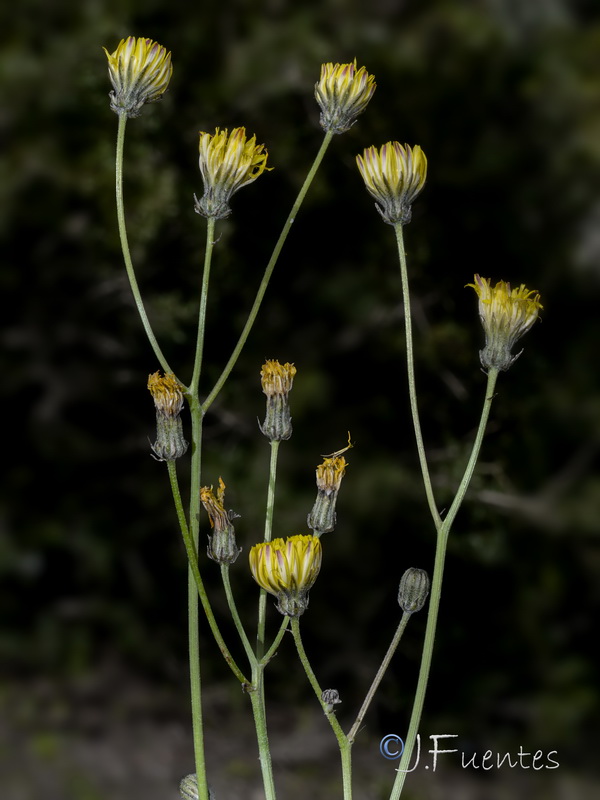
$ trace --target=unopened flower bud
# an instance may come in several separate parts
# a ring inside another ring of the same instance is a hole
[[[511,351],[516,342],[531,328],[537,319],[539,310],[543,308],[540,302],[540,294],[534,290],[529,290],[523,283],[517,288],[511,290],[510,284],[500,280],[492,289],[490,279],[483,279],[479,275],[475,275],[473,284],[467,285],[475,290],[479,298],[479,315],[484,329],[486,342],[484,349],[480,351],[480,361],[486,371],[492,368],[499,370],[506,371],[520,355],[522,351],[513,356]]]
[[[179,788],[182,800],[198,800],[199,794],[196,773],[186,775],[181,781]],[[208,791],[209,800],[215,800],[215,796],[212,788],[209,784]]]
[[[219,480],[219,487],[216,498],[211,487],[202,487],[200,494],[201,502],[207,512],[213,533],[208,536],[209,543],[207,549],[207,555],[213,560],[222,565],[234,563],[242,549],[236,546],[235,531],[231,521],[238,516],[230,510],[226,511],[224,507],[224,501],[225,485],[221,477]]]
[[[333,530],[336,523],[336,502],[342,479],[345,473],[347,463],[344,457],[337,456],[332,458],[328,456],[316,469],[317,496],[313,508],[307,518],[307,524],[314,532],[316,536]]]
[[[357,164],[367,190],[376,200],[376,207],[385,222],[392,225],[399,223],[404,224],[410,222],[412,214],[412,203],[424,186],[427,173],[427,160],[421,148],[417,144],[413,147],[390,141],[382,146],[379,151],[373,146],[365,149],[363,155],[357,155]]]
[[[352,63],[340,64],[326,63],[322,65],[320,79],[315,86],[315,97],[321,109],[320,124],[323,129],[338,134],[345,133],[355,122],[357,117],[364,111],[374,92],[376,87],[374,76],[369,74],[364,66],[357,70],[356,58]]]
[[[292,427],[288,396],[292,388],[296,369],[292,363],[281,364],[276,360],[268,360],[261,368],[261,383],[263,392],[267,397],[265,421],[261,427],[259,423],[260,431],[271,441],[288,440],[292,434]]]
[[[327,689],[322,692],[321,699],[325,706],[325,712],[330,713],[334,710],[334,706],[343,702],[340,700],[338,691],[334,689]]]
[[[306,610],[309,600],[308,593],[315,581],[321,568],[322,552],[320,540],[316,536],[306,535],[295,535],[286,540],[276,539],[270,542],[259,543],[251,548],[249,558],[252,576],[261,588],[277,597],[277,608],[280,613],[292,617],[298,617]]]
[[[421,569],[415,568],[409,568],[404,573],[399,584],[398,602],[403,611],[409,614],[415,613],[423,608],[429,593],[430,583],[427,572]]]
[[[180,416],[184,401],[182,389],[174,374],[168,373],[161,377],[160,372],[156,372],[148,377],[148,388],[152,395],[155,405],[156,413],[157,439],[151,449],[159,461],[172,461],[182,456],[187,452],[188,444],[183,435],[182,422]]]
[[[159,100],[167,89],[172,74],[171,55],[164,47],[153,41],[144,37],[136,38],[131,36],[120,42],[115,52],[111,54],[103,47],[109,63],[109,76],[114,90],[109,95],[111,100],[110,107],[115,113],[133,117],[139,116],[142,106],[147,103]]]

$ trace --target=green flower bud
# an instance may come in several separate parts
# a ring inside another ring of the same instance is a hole
[[[426,571],[416,568],[410,568],[406,570],[401,579],[399,587],[398,600],[400,606],[404,612],[411,614],[422,609],[429,593],[430,583],[428,575]]]
[[[339,697],[338,691],[334,689],[327,689],[322,692],[321,699],[325,706],[326,713],[330,713],[334,710],[334,706],[342,702]]]
[[[182,800],[198,800],[199,794],[196,773],[186,775],[181,781],[179,788]],[[215,800],[214,792],[209,784],[208,788],[209,800]]]

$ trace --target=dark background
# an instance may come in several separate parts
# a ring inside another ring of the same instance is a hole
[[[202,191],[197,162],[197,131],[243,125],[268,147],[272,171],[233,198],[234,215],[218,226],[210,295],[203,392],[210,390],[237,340],[277,235],[322,139],[313,89],[322,62],[358,60],[378,79],[375,97],[352,131],[335,138],[284,249],[258,320],[236,369],[206,419],[204,483],[227,483],[227,504],[242,515],[236,527],[244,552],[231,572],[235,591],[253,631],[255,589],[246,566],[247,551],[262,535],[269,449],[255,422],[265,413],[258,374],[265,357],[294,362],[298,370],[291,401],[296,435],[281,448],[274,534],[304,533],[320,456],[355,440],[339,501],[337,530],[324,539],[324,564],[303,623],[306,645],[323,686],[337,686],[344,701],[337,715],[348,728],[397,624],[396,583],[409,565],[433,569],[434,539],[419,475],[405,385],[403,318],[393,230],[381,221],[354,165],[358,151],[393,139],[423,146],[430,172],[405,235],[413,293],[417,377],[422,421],[439,507],[448,508],[468,456],[486,386],[477,358],[482,339],[474,291],[463,288],[476,274],[540,290],[543,318],[522,342],[526,352],[500,381],[478,470],[451,539],[423,733],[459,733],[462,750],[558,750],[559,770],[493,770],[468,794],[474,771],[450,768],[439,778],[461,798],[592,796],[597,791],[598,683],[600,381],[598,377],[600,270],[600,17],[595,2],[488,0],[477,2],[319,2],[86,2],[76,5],[28,0],[1,12],[1,209],[3,479],[0,484],[0,796],[8,800],[176,798],[177,779],[192,767],[186,702],[186,567],[164,466],[148,456],[155,415],[145,380],[157,366],[135,311],[122,263],[114,206],[114,151],[117,117],[109,111],[105,45],[111,53],[127,34],[151,36],[172,51],[174,72],[168,95],[126,126],[125,197],[132,254],[151,319],[169,361],[184,382],[190,379],[206,222],[193,212],[193,193]],[[289,795],[338,792],[335,751],[326,751],[327,784],[315,771],[333,736],[312,754],[301,733],[320,743],[305,716],[318,710],[288,641],[272,665],[270,694],[275,735],[300,737],[274,753]],[[259,780],[245,701],[206,634],[203,641],[209,729],[228,744],[241,738],[235,757],[217,744],[209,766],[223,798],[238,779],[243,794]],[[407,728],[426,613],[414,618],[355,748],[371,754],[374,768],[357,796],[386,798],[394,773],[377,751],[380,736]],[[233,642],[215,564],[202,564],[226,636]]]

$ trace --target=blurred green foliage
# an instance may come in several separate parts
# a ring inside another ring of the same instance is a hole
[[[303,627],[323,684],[338,686],[350,715],[380,660],[397,620],[396,585],[406,566],[432,568],[434,541],[419,476],[406,395],[400,288],[393,233],[379,218],[354,166],[355,153],[391,139],[421,144],[429,159],[429,179],[405,234],[413,289],[418,387],[423,428],[440,506],[448,507],[470,449],[485,386],[476,355],[482,339],[473,290],[463,288],[475,272],[539,289],[545,308],[542,322],[525,338],[522,358],[501,378],[480,466],[452,537],[427,713],[476,734],[521,735],[567,753],[572,765],[591,757],[587,743],[600,733],[595,622],[599,608],[600,410],[597,352],[600,335],[600,15],[594,2],[491,0],[476,2],[285,2],[88,2],[77,5],[28,0],[0,11],[3,157],[0,167],[3,320],[1,342],[5,469],[0,492],[0,663],[5,674],[70,674],[90,669],[109,655],[160,679],[186,676],[186,570],[164,466],[148,457],[155,416],[145,380],[157,368],[135,312],[122,264],[114,207],[114,147],[117,119],[109,110],[105,55],[124,35],[149,35],[173,51],[174,75],[167,97],[127,125],[125,194],[132,253],[151,318],[167,356],[182,380],[189,380],[205,226],[193,210],[193,193],[201,190],[197,161],[197,131],[243,124],[267,145],[274,170],[234,198],[234,215],[218,227],[209,309],[204,388],[209,391],[237,340],[276,236],[322,138],[312,90],[322,62],[356,59],[377,76],[378,89],[367,111],[348,134],[336,138],[288,240],[248,346],[206,421],[204,482],[216,484],[222,474],[244,552],[232,574],[243,608],[255,597],[244,554],[261,536],[269,450],[255,423],[264,411],[258,376],[265,357],[293,361],[299,369],[291,401],[296,435],[282,447],[276,510],[276,535],[304,532],[320,455],[344,446],[348,429],[356,443],[338,503],[338,529],[326,537],[324,565]],[[424,620],[415,618],[376,708],[382,724],[405,719],[416,678]],[[304,694],[304,685],[289,686],[289,658],[281,656],[272,667],[283,692]],[[225,610],[214,564],[204,566],[218,613]],[[216,658],[207,665],[207,679],[221,679],[224,667]]]

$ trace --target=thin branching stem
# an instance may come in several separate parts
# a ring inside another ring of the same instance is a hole
[[[238,359],[247,339],[256,318],[272,274],[284,244],[306,194],[314,178],[332,138],[333,134],[327,131],[319,150],[289,214],[267,265],[254,302],[243,330],[231,356],[218,380],[203,404],[204,413],[210,407],[219,393]]]
[[[289,617],[285,615],[277,635],[269,649],[262,658],[260,664],[266,666],[273,657],[275,656],[281,641],[289,625]]]
[[[197,398],[199,382],[202,368],[204,346],[207,304],[208,300],[208,292],[212,255],[214,246],[215,218],[208,218],[207,222],[206,243],[199,309],[198,319],[197,338],[193,374],[188,391],[191,396]],[[203,416],[206,410],[200,406],[200,412]]]
[[[260,763],[266,800],[275,800],[276,796],[266,721],[266,716],[264,696],[264,681],[263,676],[264,666],[258,664],[253,672],[253,684],[250,694],[252,708],[257,736]]]
[[[190,673],[190,691],[192,715],[192,724],[196,774],[199,800],[208,800],[208,789],[206,777],[206,770],[201,689],[201,670],[199,650],[198,607],[198,591],[196,583],[195,570],[201,583],[200,575],[198,569],[197,552],[190,535],[180,493],[176,469],[176,461],[167,461],[169,477],[178,520],[185,544],[188,557],[188,599],[194,598],[188,609],[188,642]]]
[[[367,711],[396,650],[410,618],[412,614],[403,612],[400,622],[393,638],[370,688],[369,689],[361,708],[351,729],[347,736],[349,743],[352,746]]]
[[[224,588],[229,609],[237,631],[251,666],[254,667],[256,663],[256,657],[245,631],[243,624],[240,618],[231,587],[229,573],[229,564],[221,564],[221,575]]]
[[[437,530],[441,527],[441,518],[434,497],[421,429],[418,407],[415,377],[410,297],[406,256],[403,237],[403,226],[400,222],[394,225],[400,265],[404,309],[406,348],[407,369],[410,405],[418,454],[427,500],[431,514]]]
[[[123,173],[124,145],[127,117],[126,113],[119,113],[116,153],[116,204],[119,234],[122,251],[127,274],[136,306],[148,339],[158,361],[161,365],[165,373],[171,373],[172,371],[160,347],[150,324],[140,292],[132,261],[128,240],[125,218],[123,190]]]
[[[271,441],[269,477],[265,520],[264,541],[267,542],[271,540],[272,536],[272,531],[274,508],[277,465],[278,456],[280,441]],[[266,612],[266,591],[261,587],[259,597],[257,634],[256,651],[257,657],[260,661],[264,652]]]
[[[496,369],[489,371],[484,403],[478,429],[469,460],[450,510],[438,531],[436,552],[424,645],[423,649],[416,693],[404,749],[390,798],[390,800],[398,800],[401,795],[420,724],[431,665],[442,586],[444,567],[448,538],[452,524],[470,483],[481,448],[492,402],[494,398],[494,391],[498,373]]]
[[[342,769],[343,791],[344,800],[352,800],[352,773],[351,746],[338,721],[333,710],[328,710],[322,696],[323,692],[313,671],[303,645],[300,632],[299,618],[292,618],[292,631],[298,654],[308,679],[327,718],[337,739],[340,752]]]

